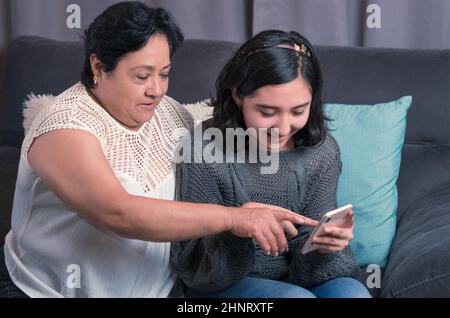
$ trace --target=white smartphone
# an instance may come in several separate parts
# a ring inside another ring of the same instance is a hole
[[[313,231],[303,246],[301,250],[301,254],[306,254],[313,251],[318,249],[319,247],[312,243],[313,238],[323,233],[323,228],[324,230],[325,225],[333,226],[337,226],[344,223],[346,219],[348,212],[353,208],[352,204],[349,204],[334,210],[328,212],[323,215],[319,223]]]

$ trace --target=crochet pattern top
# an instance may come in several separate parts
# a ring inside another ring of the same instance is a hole
[[[279,206],[316,220],[320,219],[323,214],[337,207],[336,192],[341,166],[339,147],[333,137],[327,133],[326,139],[320,144],[309,148],[297,148],[279,152],[279,170],[272,174],[261,174],[261,163],[182,163],[177,166],[177,198],[185,201],[213,203],[236,207],[248,202],[257,202]],[[199,239],[172,243],[171,264],[174,269],[188,287],[203,292],[219,291],[230,286],[247,275],[275,280],[284,279],[304,287],[310,287],[333,278],[345,276],[355,277],[359,275],[359,268],[350,247],[339,253],[325,255],[315,251],[305,255],[300,254],[300,250],[313,228],[300,226],[298,236],[289,242],[289,253],[281,253],[278,257],[266,256],[256,242],[251,239],[237,237],[228,232]]]
[[[24,141],[23,150],[26,155],[34,139],[50,131],[58,129],[77,129],[86,131],[94,135],[99,141],[106,157],[113,171],[123,173],[135,179],[143,188],[147,194],[171,173],[173,168],[171,159],[175,148],[179,141],[180,137],[173,133],[177,128],[189,127],[193,125],[191,116],[172,98],[165,96],[156,109],[154,117],[146,123],[137,131],[133,131],[124,127],[90,97],[82,84],[78,83],[60,96],[52,103],[51,107],[47,107],[39,113]]]
[[[27,154],[34,140],[41,135],[60,129],[75,129],[90,133],[97,139],[105,157],[119,181],[126,191],[133,195],[159,199],[174,200],[175,176],[173,166],[174,153],[179,137],[172,132],[179,128],[191,128],[193,124],[190,114],[171,98],[165,96],[156,109],[153,117],[137,131],[131,131],[122,126],[105,110],[92,99],[82,84],[78,83],[56,97],[53,103],[43,108],[34,121],[23,143],[12,215],[12,229],[5,239],[5,260],[12,280],[26,294],[33,297],[167,297],[173,287],[176,277],[169,267],[170,243],[149,242],[124,238],[114,233],[100,228],[80,217],[75,211],[52,192],[28,163]]]

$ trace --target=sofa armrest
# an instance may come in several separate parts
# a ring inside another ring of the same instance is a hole
[[[17,173],[20,154],[20,149],[11,147],[0,147],[0,246],[2,246],[4,242],[4,238],[11,226],[11,213]]]
[[[450,255],[449,251],[450,241],[450,183],[436,189],[417,200],[406,210],[404,215],[397,227],[397,232],[390,253],[387,267],[384,274],[381,295],[383,297],[450,297]]]

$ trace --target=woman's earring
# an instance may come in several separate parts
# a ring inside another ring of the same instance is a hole
[[[97,85],[98,84],[98,80],[97,76],[94,76],[93,79],[94,85]]]

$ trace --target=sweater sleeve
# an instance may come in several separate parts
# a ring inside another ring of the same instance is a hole
[[[224,232],[219,234],[193,240],[171,243],[171,257],[170,262],[173,269],[187,287],[202,292],[214,292],[227,288],[248,274],[254,262],[255,247],[251,238],[244,238],[238,237],[229,232]],[[218,172],[224,169],[225,164],[220,165],[199,163],[181,163],[176,166],[177,184],[176,199],[182,201],[201,203],[224,204],[224,200],[220,188],[220,180],[218,180]]]
[[[289,281],[303,287],[308,288],[319,284],[331,279],[339,277],[357,277],[359,274],[359,268],[352,252],[349,246],[339,253],[327,254],[322,254],[316,251],[303,255],[300,251],[314,228],[301,226],[298,237],[289,242],[289,247],[292,254],[292,258],[289,273]],[[314,219],[319,220],[324,213],[337,208],[337,200],[336,196],[338,180],[341,170],[341,163],[338,152],[336,156],[328,165],[328,167],[319,168],[317,172],[311,179],[311,181],[306,190],[306,201],[304,207],[305,215]]]

